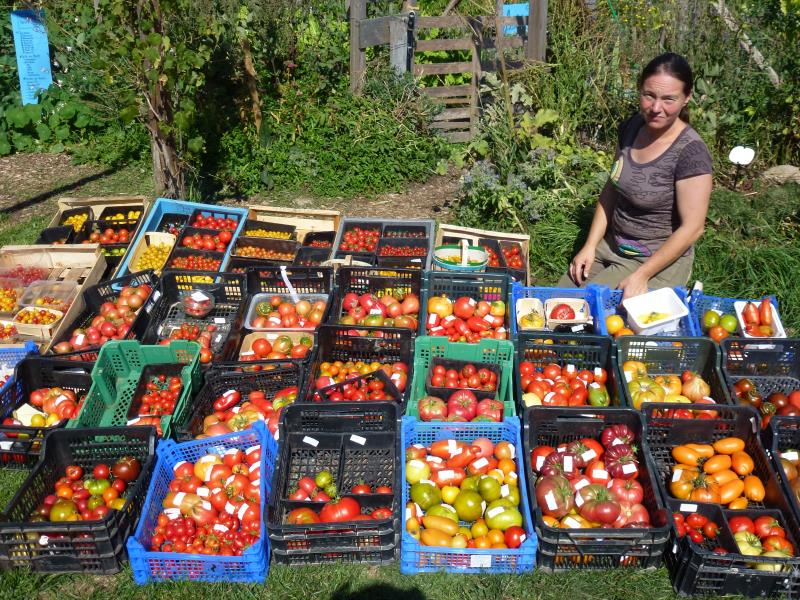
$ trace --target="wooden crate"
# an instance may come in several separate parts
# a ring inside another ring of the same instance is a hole
[[[265,205],[252,205],[250,209],[250,219],[267,222],[292,225],[296,227],[298,241],[302,244],[307,233],[338,230],[341,217],[341,212],[333,210],[284,208]]]
[[[527,286],[531,284],[529,257],[530,245],[530,236],[526,234],[522,234],[484,230],[473,228],[462,227],[448,224],[439,224],[436,234],[435,241],[435,247],[442,245],[442,241],[445,236],[450,237],[457,237],[461,239],[467,239],[471,245],[477,245],[478,239],[490,239],[498,241],[507,241],[519,243],[521,245],[526,274],[526,281],[521,283]]]
[[[60,337],[62,328],[72,323],[85,307],[82,291],[100,281],[106,269],[106,261],[97,243],[86,245],[56,245],[6,246],[0,249],[0,267],[12,267],[19,265],[40,267],[50,270],[49,280],[60,281],[75,281],[79,284],[77,297],[51,334],[41,338],[34,338],[34,341],[44,342],[47,347],[51,339]]]
[[[138,195],[116,195],[112,196],[105,196],[82,198],[72,198],[66,197],[58,199],[58,209],[47,227],[58,226],[63,212],[70,209],[86,207],[90,207],[95,221],[106,208],[117,206],[141,206],[142,210],[139,221],[139,225],[143,222],[147,211],[150,205],[150,201],[144,196]],[[132,232],[132,240],[136,232]]]

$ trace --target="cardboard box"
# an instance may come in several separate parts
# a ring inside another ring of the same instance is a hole
[[[436,233],[435,242],[434,246],[437,247],[443,244],[443,238],[448,237],[454,237],[460,239],[467,239],[471,245],[478,245],[478,239],[491,239],[500,242],[504,241],[513,242],[520,244],[523,257],[523,263],[525,266],[526,277],[523,285],[531,285],[530,266],[529,262],[530,236],[525,234],[492,231],[463,227],[447,224],[439,224]]]
[[[311,232],[338,231],[342,213],[334,210],[308,209],[299,210],[294,208],[287,208],[264,205],[255,205],[250,207],[250,219],[268,222],[292,225],[296,227],[298,241],[302,244],[306,234]]]

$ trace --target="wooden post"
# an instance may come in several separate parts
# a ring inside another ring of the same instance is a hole
[[[362,86],[366,68],[365,54],[363,50],[360,46],[360,21],[366,18],[366,0],[351,0],[350,5],[350,34],[349,38],[350,50],[350,90],[355,93],[359,92]]]
[[[408,71],[410,67],[408,63],[408,15],[392,18],[389,22],[389,31],[390,63],[391,67],[401,76]]]
[[[530,0],[529,5],[528,28],[528,38],[526,52],[526,56],[529,60],[544,61],[546,56],[547,40],[548,0]]]

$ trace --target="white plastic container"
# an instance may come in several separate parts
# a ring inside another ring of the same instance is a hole
[[[740,300],[742,301],[735,301],[734,304],[735,313],[737,318],[742,336],[753,339],[760,339],[759,337],[753,336],[746,333],[744,320],[742,316],[742,313],[748,301]],[[787,338],[786,333],[783,327],[777,310],[773,304],[772,309],[774,335],[770,338]],[[760,305],[760,301],[754,301],[757,307]]]
[[[688,308],[677,295],[672,288],[661,288],[623,301],[622,303],[628,315],[628,326],[636,333],[642,335],[653,335],[673,331],[677,329],[681,318],[689,314]],[[667,316],[656,321],[644,323],[644,319],[653,312],[663,313]]]
[[[537,298],[523,298],[517,300],[515,307],[518,329],[522,331],[541,331],[546,330],[545,322],[546,322],[543,302]],[[534,311],[541,315],[543,320],[543,326],[540,328],[521,328],[521,321],[524,316]]]
[[[563,324],[570,325],[589,323],[593,322],[588,302],[584,299],[566,298],[552,298],[547,300],[544,305],[544,309],[548,328],[552,330],[558,326]],[[557,319],[549,317],[552,311],[558,304],[565,304],[571,308],[576,316],[572,319]]]

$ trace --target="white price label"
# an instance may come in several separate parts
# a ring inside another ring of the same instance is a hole
[[[541,455],[538,455],[536,459],[535,467],[536,471],[540,471],[542,467],[545,460],[545,457]]]
[[[581,324],[577,325],[573,325],[570,330],[574,333],[579,332],[583,329],[583,325],[579,325]]]
[[[226,319],[222,317],[215,317],[214,319],[214,323],[217,324],[224,324],[226,323]]]
[[[363,446],[366,442],[366,440],[364,437],[354,434],[350,436],[350,441],[351,441],[358,444]]]
[[[578,493],[575,497],[575,505],[579,507],[581,507],[584,503],[585,502],[582,496],[582,494]]]
[[[578,521],[572,517],[568,517],[564,520],[564,524],[571,528],[579,528],[577,529],[583,528],[582,524]]]
[[[196,491],[197,495],[203,498],[206,498],[210,496],[210,490],[206,487],[199,487]]]
[[[432,462],[438,464],[443,462],[443,459],[439,457],[431,455],[429,455],[425,458],[426,462]]]
[[[381,315],[382,313],[381,309],[379,308],[371,308],[369,314],[372,315]]]
[[[200,302],[207,301],[209,298],[205,293],[198,291],[195,292],[191,294],[191,299],[195,301],[196,302]]]
[[[578,491],[582,489],[588,485],[590,485],[590,481],[587,479],[581,479],[575,484],[574,488],[575,486],[576,491]]]
[[[619,439],[620,438],[614,438],[614,439],[611,444],[611,446],[614,446],[622,444],[626,443],[624,441]]]
[[[497,506],[487,511],[486,514],[487,518],[493,518],[498,515],[505,511],[505,507],[501,506]]]
[[[468,301],[469,305],[473,307],[477,304],[474,298],[469,298]]]
[[[510,494],[510,490],[509,485],[505,484],[501,486],[501,497],[505,497],[509,495]]]
[[[593,469],[592,472],[592,477],[596,479],[608,479],[609,477],[608,473],[606,470],[602,469]]]
[[[672,481],[673,482],[679,481],[682,475],[683,471],[682,469],[677,469],[673,472]]]
[[[314,447],[318,447],[319,441],[309,436],[305,436],[304,435],[303,442]]]
[[[547,508],[552,511],[556,510],[558,507],[553,491],[548,491],[544,497]]]
[[[47,545],[49,541],[49,537],[46,535],[41,535],[39,539],[39,544],[43,546]]]
[[[621,470],[623,474],[632,474],[637,472],[638,468],[636,464],[634,463],[627,463],[623,465]]]
[[[494,316],[490,314],[487,314],[483,317],[484,321],[485,321],[491,325],[494,323]]]
[[[439,475],[440,479],[450,479],[454,477],[455,477],[455,471],[451,469],[447,469],[439,472]]]
[[[581,456],[582,460],[587,463],[591,462],[593,459],[597,457],[595,450],[591,449],[590,449],[581,454]]]
[[[160,291],[157,290],[153,293],[152,298],[154,302],[158,300],[161,296],[162,295]]]
[[[789,451],[782,453],[781,453],[780,457],[792,462],[797,462],[800,457],[798,456],[798,452],[793,450],[794,451]]]
[[[682,503],[679,507],[679,511],[682,512],[687,512],[691,513],[696,512],[698,508],[696,504],[688,504]]]
[[[630,371],[626,371],[624,372],[625,378],[627,383],[630,383],[633,377],[633,373],[630,372]]]
[[[76,336],[75,340],[75,344],[76,346],[80,346],[84,343],[85,336],[84,334],[80,334]]]
[[[572,473],[574,470],[574,461],[572,456],[566,455],[563,457],[564,471],[567,473]]]
[[[457,441],[453,439],[449,439],[447,445],[448,449],[448,453],[449,453],[451,457],[454,456],[455,451],[458,447],[458,445]]]
[[[576,372],[576,368],[574,364],[570,364],[566,365],[565,369],[567,373],[572,373]]]
[[[492,559],[491,555],[470,555],[470,568],[490,568],[492,564]]]
[[[473,468],[476,469],[481,469],[488,465],[489,463],[487,459],[488,458],[483,457],[482,458],[475,460],[472,464]]]
[[[214,531],[218,531],[224,533],[228,532],[229,528],[226,526],[222,524],[218,523],[216,523],[213,528]]]

